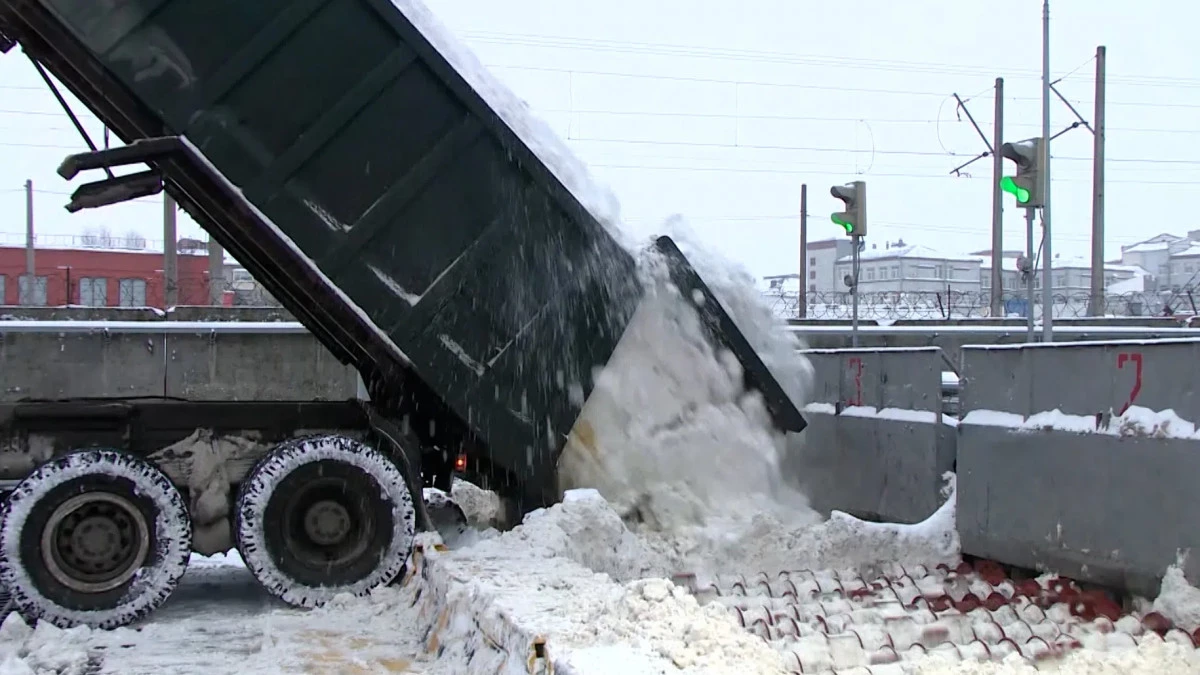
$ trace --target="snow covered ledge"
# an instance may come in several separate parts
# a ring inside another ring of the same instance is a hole
[[[523,533],[518,529],[459,550],[447,550],[435,534],[421,534],[407,585],[416,584],[419,618],[430,626],[425,642],[426,650],[467,673],[555,673],[559,675],[645,675],[672,672],[702,672],[708,675],[781,675],[785,670],[781,654],[740,627],[731,613],[716,605],[701,606],[688,591],[663,578],[649,578],[622,584],[553,551],[554,542],[538,542],[546,530]],[[574,496],[586,501],[587,493]]]

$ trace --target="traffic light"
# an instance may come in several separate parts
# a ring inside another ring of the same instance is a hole
[[[842,227],[847,235],[861,237],[867,234],[866,191],[865,181],[856,181],[840,186],[833,186],[830,190],[832,196],[844,202],[845,210],[831,214],[831,221]]]
[[[1038,137],[1014,143],[1004,143],[1001,148],[1001,156],[1016,163],[1017,171],[1016,176],[1004,176],[1000,182],[1000,189],[1013,195],[1021,208],[1037,208],[1043,205],[1043,193],[1041,181],[1041,150],[1042,138]]]

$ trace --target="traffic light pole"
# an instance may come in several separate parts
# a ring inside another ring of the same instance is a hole
[[[1029,265],[1029,272],[1026,278],[1027,320],[1027,343],[1035,342],[1035,328],[1034,307],[1036,270],[1033,265],[1034,257],[1034,208],[1025,208],[1026,228],[1026,259]]]
[[[859,310],[858,295],[859,281],[860,251],[862,240],[862,235],[852,235],[852,269],[853,285],[851,288],[852,312],[852,347],[856,349],[859,345],[858,331],[859,319]]]

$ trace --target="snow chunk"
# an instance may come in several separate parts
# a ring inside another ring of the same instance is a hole
[[[16,612],[11,612],[0,625],[0,674],[11,675],[30,673],[84,673],[89,663],[89,643],[93,632],[84,626],[63,630],[46,621],[39,621],[35,629],[31,629]]]
[[[1177,563],[1168,567],[1162,582],[1159,596],[1154,600],[1153,609],[1190,633],[1200,627],[1200,590],[1191,585],[1185,577],[1183,570],[1185,559],[1182,555]]]

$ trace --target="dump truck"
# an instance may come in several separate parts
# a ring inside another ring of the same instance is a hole
[[[76,188],[65,208],[72,212],[166,192],[336,357],[359,371],[367,394],[350,402],[254,403],[105,396],[66,400],[22,400],[0,407],[12,486],[0,519],[0,576],[22,614],[62,625],[120,626],[148,615],[171,594],[193,549],[188,475],[220,468],[227,473],[228,540],[263,587],[292,606],[315,606],[340,593],[362,594],[395,578],[405,566],[416,530],[433,526],[421,489],[448,486],[455,474],[499,494],[515,517],[557,501],[556,461],[589,395],[646,293],[634,254],[607,222],[572,156],[415,1],[400,0],[278,0],[187,2],[183,0],[0,0],[0,48],[12,59],[23,53],[53,89],[90,149],[65,158],[58,172],[67,181],[89,171],[97,178]],[[798,432],[805,424],[800,412],[672,240],[662,236],[652,243],[684,300],[693,303],[714,344],[737,355],[748,387],[761,393],[778,428]],[[255,436],[258,448],[234,463],[217,454],[179,450],[178,442],[195,434]],[[123,143],[100,150],[87,134],[58,88],[61,84]]]

